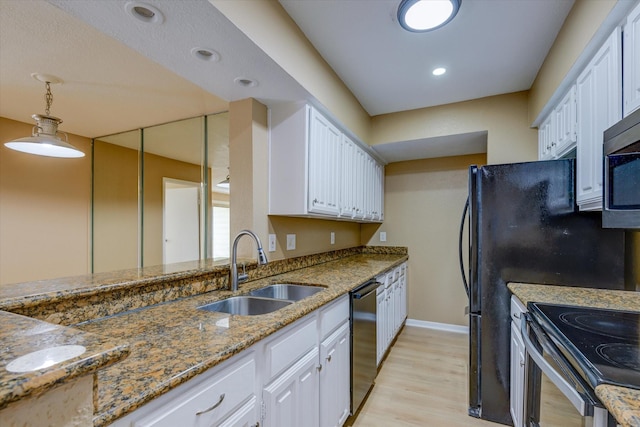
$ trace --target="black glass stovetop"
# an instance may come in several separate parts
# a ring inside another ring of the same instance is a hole
[[[558,348],[571,364],[594,388],[599,384],[605,383],[640,389],[640,313],[596,308],[536,303],[530,303],[528,306],[531,314],[554,342]]]

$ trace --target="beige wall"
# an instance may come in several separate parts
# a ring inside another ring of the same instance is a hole
[[[493,164],[532,160],[537,160],[537,131],[529,128],[528,113],[528,92],[519,92],[510,94],[502,95],[445,105],[377,116],[372,118],[372,145],[395,142],[481,131],[488,131],[487,150],[487,162]]]
[[[91,172],[90,139],[69,134],[69,142],[87,154],[79,159],[58,159],[31,155],[8,149],[4,146],[5,142],[30,135],[33,125],[0,118],[0,284],[4,284],[49,278],[86,274],[89,270],[90,176]]]
[[[362,239],[372,245],[408,246],[409,252],[408,318],[457,325],[467,325],[467,318],[464,314],[464,309],[467,304],[467,297],[463,288],[458,261],[458,240],[460,220],[467,195],[468,175],[468,166],[472,164],[485,164],[485,155],[470,155],[393,163],[387,166],[385,177],[385,222],[379,228],[373,225],[363,226]],[[383,243],[379,241],[379,231],[387,232],[387,241]]]
[[[273,0],[211,0],[209,1],[316,99],[331,112],[334,117],[354,133],[363,141],[368,143],[370,138],[370,129],[369,116],[356,99],[316,50],[278,2]]]
[[[598,29],[616,4],[616,0],[577,0],[566,19],[531,88],[529,108],[529,123],[533,122],[547,103]]]

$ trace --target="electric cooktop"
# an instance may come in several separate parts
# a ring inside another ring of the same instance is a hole
[[[535,303],[529,303],[528,307],[531,315],[544,330],[571,364],[593,387],[604,383],[640,389],[640,312],[632,312],[585,307]]]

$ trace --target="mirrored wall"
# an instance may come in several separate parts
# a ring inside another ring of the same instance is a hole
[[[98,138],[93,141],[92,203],[92,269],[94,273],[212,258],[229,258],[229,188],[223,184],[228,178],[229,153],[228,112],[217,114],[183,120]]]

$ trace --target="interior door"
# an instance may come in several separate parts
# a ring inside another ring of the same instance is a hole
[[[164,264],[196,260],[200,259],[200,219],[199,215],[200,197],[200,184],[195,182],[182,181],[165,178],[163,182],[164,191],[163,238],[163,260]]]

